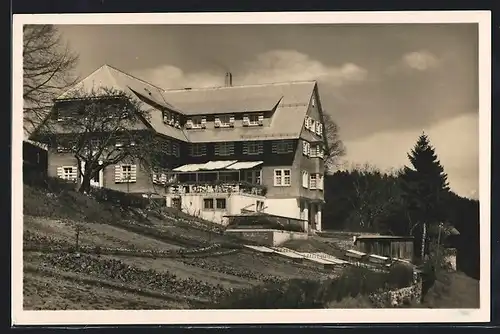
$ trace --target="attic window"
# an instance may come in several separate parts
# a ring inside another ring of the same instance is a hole
[[[314,96],[313,96],[311,100],[311,106],[314,107],[316,106],[316,100]]]
[[[200,116],[196,116],[186,121],[186,128],[189,129],[198,129],[205,128],[206,126],[206,117]]]
[[[264,115],[262,114],[247,114],[243,116],[243,126],[258,126],[263,125]]]

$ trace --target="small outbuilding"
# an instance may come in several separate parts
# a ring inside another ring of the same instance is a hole
[[[362,235],[354,238],[355,249],[360,252],[396,259],[406,260],[412,262],[414,258],[414,238],[411,236],[398,236],[376,235]]]

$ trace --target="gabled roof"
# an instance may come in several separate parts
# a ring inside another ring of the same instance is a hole
[[[162,93],[164,100],[168,103],[174,106],[184,114],[189,115],[218,114],[237,113],[257,111],[271,111],[283,97],[286,104],[308,103],[314,87],[315,82],[311,81],[305,82],[293,82],[237,86],[193,89],[167,90]]]
[[[73,92],[82,91],[86,92],[97,91],[102,88],[121,90],[141,98],[142,101],[150,101],[151,106],[155,104],[185,115],[197,115],[239,113],[258,111],[270,111],[274,109],[272,120],[270,126],[256,127],[248,127],[225,129],[205,129],[201,131],[183,130],[164,124],[161,111],[153,108],[149,121],[154,130],[163,135],[190,142],[211,142],[257,140],[286,139],[296,139],[300,137],[301,132],[311,97],[316,86],[316,81],[304,81],[210,88],[165,90],[121,71],[109,65],[103,65],[69,90],[57,98],[60,99],[70,98]]]

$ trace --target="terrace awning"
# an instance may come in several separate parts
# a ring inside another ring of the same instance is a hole
[[[263,161],[252,161],[248,162],[237,162],[225,168],[232,170],[241,170],[253,168],[262,164],[263,164]]]
[[[210,161],[206,163],[200,164],[189,164],[177,167],[171,171],[178,172],[188,172],[207,171],[230,170],[240,170],[249,169],[261,165],[264,161],[251,161],[245,162],[243,161],[239,162],[235,160],[228,161]]]

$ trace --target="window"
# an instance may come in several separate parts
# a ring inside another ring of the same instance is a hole
[[[214,127],[230,127],[234,126],[234,120],[235,122],[234,116],[230,115],[222,115],[215,117],[214,123]]]
[[[303,154],[303,155],[308,156],[310,155],[311,151],[311,146],[309,142],[303,140],[302,142]]]
[[[216,142],[214,151],[215,155],[222,156],[226,156],[233,155],[234,153],[234,143],[230,142],[220,142],[222,143],[217,143]]]
[[[226,199],[224,198],[217,198],[216,201],[216,208],[220,210],[225,210],[226,208]]]
[[[291,173],[290,169],[278,169],[274,170],[274,185],[277,186],[290,186],[291,184]]]
[[[312,189],[317,189],[317,175],[315,174],[311,174],[310,177],[309,188]]]
[[[249,183],[254,184],[261,184],[261,171],[259,170],[248,170],[244,172],[244,180]]]
[[[171,146],[171,142],[168,140],[166,140],[161,143],[162,150],[165,154],[170,155],[172,153]]]
[[[285,154],[294,152],[293,151],[293,141],[291,140],[281,140],[279,141],[274,141],[272,144],[272,153]]]
[[[116,165],[115,168],[115,183],[135,183],[136,181],[136,165],[130,164],[126,164],[122,165]]]
[[[226,198],[215,198],[217,199],[211,198],[207,198],[203,199],[203,209],[206,210],[215,210],[213,209],[220,210],[226,210]]]
[[[263,152],[263,142],[261,141],[250,141],[248,142],[244,142],[243,149],[243,154],[251,155],[255,155],[262,154]]]
[[[57,172],[59,178],[70,181],[75,181],[77,178],[77,167],[75,166],[61,166],[63,167],[58,167]]]
[[[302,185],[304,188],[308,188],[309,182],[309,173],[307,171],[303,171],[302,174]]]
[[[314,96],[313,96],[311,100],[311,106],[314,107],[316,106],[316,100]]]
[[[219,180],[225,182],[229,182],[237,180],[237,174],[236,176],[234,172],[220,172],[219,175]]]
[[[189,119],[188,119],[185,125],[187,129],[198,129],[205,128],[206,126],[206,117],[200,116],[196,116]]]
[[[206,155],[206,145],[204,144],[191,144],[190,147],[190,156],[192,156],[194,157]]]
[[[214,200],[211,198],[206,198],[203,200],[204,204],[203,206],[204,210],[213,210],[214,208]]]
[[[172,153],[175,157],[179,157],[180,155],[180,149],[179,144],[174,142],[173,144],[172,142]]]
[[[258,126],[263,125],[264,115],[262,114],[247,114],[249,115],[244,115],[243,120],[243,126]]]

